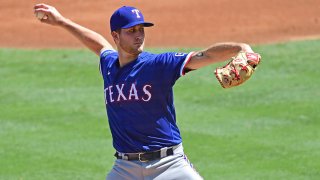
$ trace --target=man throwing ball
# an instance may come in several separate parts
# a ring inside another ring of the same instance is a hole
[[[173,100],[173,86],[178,79],[186,73],[218,62],[224,61],[236,56],[239,52],[252,54],[246,58],[253,56],[258,60],[260,56],[252,51],[249,45],[241,43],[219,43],[201,51],[186,53],[169,53],[155,54],[144,51],[145,33],[144,28],[153,26],[153,23],[145,21],[142,12],[135,7],[124,6],[116,10],[110,18],[110,31],[117,49],[116,51],[104,37],[62,16],[54,7],[44,4],[37,4],[34,8],[37,16],[41,22],[62,27],[79,39],[85,45],[100,57],[100,71],[104,81],[104,91],[106,108],[110,127],[113,139],[113,146],[116,151],[115,155],[116,159],[113,167],[107,176],[107,180],[157,179],[194,180],[203,179],[192,166],[184,153],[179,129],[176,123],[176,118]],[[230,75],[231,79],[239,79],[240,74],[235,72],[235,68],[231,66],[230,70],[237,76]],[[221,77],[226,76],[223,70],[218,70],[224,73]],[[256,65],[260,62],[256,60]]]

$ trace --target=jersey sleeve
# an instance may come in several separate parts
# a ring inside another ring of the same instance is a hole
[[[190,60],[193,53],[194,52],[186,53],[176,53],[171,52],[167,53],[159,54],[156,58],[156,63],[158,67],[159,72],[164,80],[168,81],[173,84],[174,84],[177,79],[182,76],[185,75],[185,67]]]
[[[101,74],[102,75],[106,66],[107,66],[108,60],[109,59],[113,58],[114,55],[118,53],[116,51],[107,49],[107,50],[102,49],[100,53],[100,57],[99,70]]]

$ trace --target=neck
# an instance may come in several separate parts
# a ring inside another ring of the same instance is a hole
[[[119,57],[119,63],[120,67],[122,67],[131,62],[135,60],[135,58],[136,60],[139,54],[130,54],[126,52],[122,51],[118,51]]]

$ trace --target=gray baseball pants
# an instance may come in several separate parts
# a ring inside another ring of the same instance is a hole
[[[119,159],[116,160],[114,165],[112,169],[107,176],[106,180],[201,180],[203,179],[196,171],[192,166],[192,165],[189,161],[184,153],[182,144],[180,144],[174,151],[173,155],[165,157],[161,159],[145,162],[135,161],[131,161]]]

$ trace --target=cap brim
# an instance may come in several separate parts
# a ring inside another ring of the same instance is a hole
[[[136,22],[130,23],[125,26],[121,27],[125,29],[128,28],[138,25],[143,24],[145,28],[146,27],[150,27],[155,25],[154,24],[149,22],[140,21]]]

